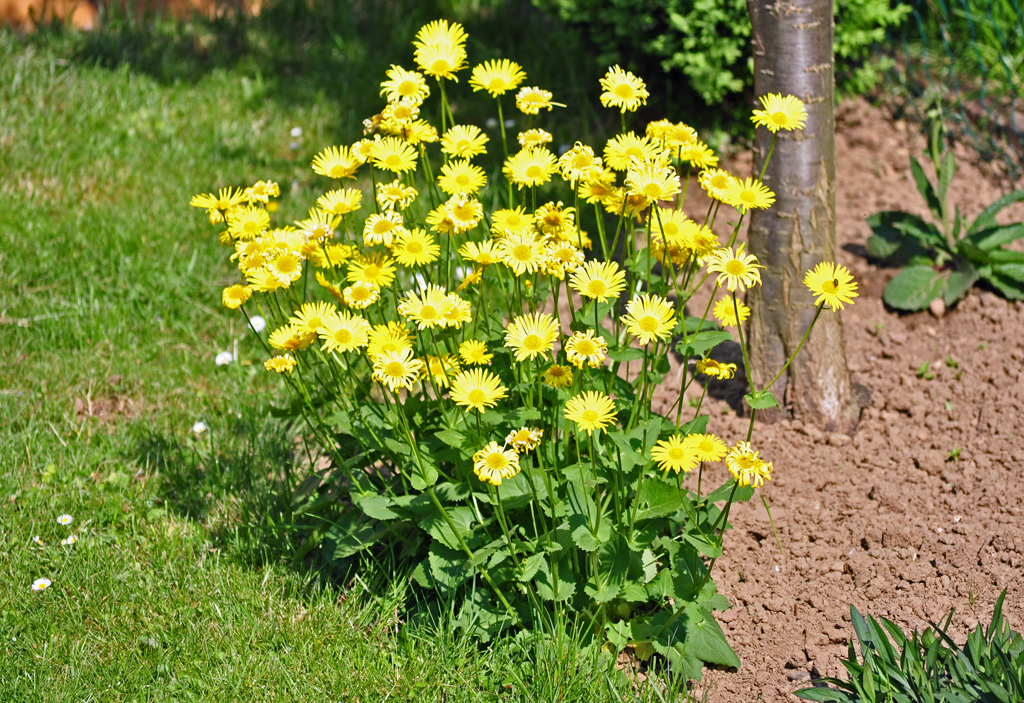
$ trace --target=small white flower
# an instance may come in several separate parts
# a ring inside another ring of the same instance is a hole
[[[250,320],[250,324],[253,330],[257,333],[263,332],[266,328],[267,324],[264,318],[261,316],[255,315]]]
[[[194,423],[192,427],[192,431],[197,435],[207,431],[208,427],[205,422],[199,420]]]
[[[38,545],[41,546],[45,546],[45,544],[41,539],[39,535],[37,535],[33,537],[33,542]]]
[[[215,360],[216,365],[219,366],[230,364],[234,359],[234,354],[230,351],[222,351],[216,355]]]
[[[62,525],[70,525],[73,521],[73,517],[69,514],[62,514],[57,518],[57,522]]]
[[[69,546],[74,544],[77,542],[77,538],[75,535],[71,535],[66,538],[61,540],[61,545]]]
[[[498,120],[493,117],[489,117],[485,122],[485,126],[490,129],[498,128]]]
[[[290,136],[294,138],[298,138],[303,135],[303,131],[301,127],[297,126],[290,129]]]
[[[48,588],[52,583],[50,579],[46,578],[39,578],[33,582],[32,586],[32,590],[36,592],[42,591]]]

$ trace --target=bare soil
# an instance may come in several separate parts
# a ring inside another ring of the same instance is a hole
[[[718,618],[743,663],[738,672],[706,671],[709,701],[796,701],[793,692],[821,676],[846,676],[840,661],[851,635],[850,604],[865,614],[889,618],[906,629],[922,629],[956,607],[951,634],[959,643],[978,621],[987,622],[1000,590],[1008,589],[1004,611],[1015,630],[1024,629],[1024,521],[1022,517],[1024,443],[1024,307],[977,288],[939,319],[929,312],[902,315],[884,308],[880,294],[896,270],[878,268],[866,258],[867,215],[888,208],[928,214],[909,174],[909,154],[921,155],[926,142],[914,127],[892,119],[885,110],[857,101],[842,105],[837,122],[837,233],[840,261],[859,279],[861,297],[842,313],[848,362],[854,380],[872,392],[855,435],[827,435],[796,420],[755,427],[756,444],[774,464],[774,480],[764,488],[784,551],[780,551],[760,499],[734,507],[724,555],[715,566],[719,589],[736,605]],[[1016,184],[1002,182],[963,150],[952,191],[955,201],[971,218]],[[711,429],[730,442],[744,438],[748,419],[742,416],[738,389],[712,380],[705,406],[712,413]],[[1024,220],[1024,207],[1005,211],[1000,222]],[[693,197],[691,216],[702,218],[706,204]],[[741,155],[734,168],[749,171],[750,155]],[[725,467],[715,467],[714,484],[725,479]],[[925,361],[932,378],[917,373]],[[701,391],[695,383],[687,397]]]

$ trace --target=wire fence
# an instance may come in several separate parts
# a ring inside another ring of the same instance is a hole
[[[942,118],[947,128],[977,149],[984,159],[1005,162],[1007,175],[1016,180],[1024,174],[1024,29],[1021,0],[907,0],[913,11],[900,28],[890,33],[890,47],[894,52],[895,64],[890,74],[890,87],[909,98],[909,106],[925,119]]]

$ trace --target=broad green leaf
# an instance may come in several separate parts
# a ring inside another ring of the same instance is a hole
[[[695,547],[685,542],[670,542],[677,547],[669,550],[673,574],[673,586],[677,597],[686,600],[694,600],[698,592],[698,588],[703,583],[708,570],[702,557]],[[663,546],[667,541],[663,539]]]
[[[751,408],[761,410],[776,407],[781,407],[776,398],[769,392],[765,391],[761,391],[756,394],[752,393],[744,395],[744,399]]]
[[[598,603],[606,603],[616,598],[624,585],[630,562],[631,553],[623,538],[616,533],[598,549],[597,561],[598,565],[597,573],[591,579],[585,587],[586,592]]]
[[[1024,299],[1024,264],[999,264],[991,266],[991,271],[985,278],[990,283],[1005,297],[1013,300]]]
[[[736,480],[729,480],[710,494],[705,499],[711,504],[728,500],[731,493],[735,502],[744,502],[750,499],[753,495],[754,489],[750,486],[740,487],[736,488],[735,494],[733,494],[733,486]]]
[[[613,362],[626,363],[633,361],[639,360],[643,358],[643,351],[639,349],[631,347],[624,347],[607,352],[608,356]]]
[[[649,600],[650,597],[646,588],[642,585],[629,582],[623,588],[620,597],[624,601],[632,603],[643,603]]]
[[[606,634],[609,641],[621,652],[633,637],[631,624],[627,621],[621,621],[610,624],[607,628]]]
[[[945,153],[939,169],[938,193],[937,194],[940,200],[945,198],[949,187],[956,172],[956,163],[954,154],[952,149],[947,149]]]
[[[378,541],[389,532],[383,523],[357,511],[351,510],[341,517],[327,531],[324,542],[324,555],[329,562],[338,560],[360,552]]]
[[[592,528],[597,522],[597,507],[590,495],[589,489],[573,481],[567,481],[567,501],[566,505],[567,517],[573,540],[579,548],[589,552],[595,551],[611,537],[611,520],[606,517],[600,520],[600,524]]]
[[[466,435],[461,431],[453,429],[447,429],[435,433],[434,436],[436,437],[449,446],[458,449],[463,447],[466,442]]]
[[[688,605],[687,610],[692,614],[685,624],[685,643],[692,654],[703,662],[731,668],[737,668],[742,664],[729,644],[723,632],[713,615],[699,605]]]
[[[996,264],[1019,264],[1024,263],[1024,252],[1000,249],[989,252],[989,262]]]
[[[470,496],[470,487],[464,482],[455,483],[445,482],[436,485],[433,490],[439,501],[443,503],[459,502]],[[428,496],[423,496],[425,505],[434,506]]]
[[[958,252],[962,257],[976,265],[984,265],[990,262],[991,256],[998,252],[985,250],[973,244],[970,240],[964,239],[959,242],[958,247]]]
[[[541,562],[540,567],[534,579],[537,592],[544,600],[555,601],[565,601],[572,597],[576,587],[572,578],[573,574],[570,562],[566,559],[556,562],[558,570],[557,584],[552,572],[550,561],[546,559]]]
[[[429,559],[424,559],[417,564],[410,577],[419,585],[424,588],[434,588],[435,584],[432,576],[430,572]]]
[[[911,266],[904,269],[892,279],[886,287],[883,296],[885,303],[895,309],[914,311],[926,308],[930,301],[942,295],[947,284],[948,273],[939,272],[928,266]]]
[[[353,496],[353,501],[361,511],[370,517],[380,520],[385,520],[402,519],[401,515],[392,508],[396,507],[389,496],[374,495],[363,498],[357,500],[356,496]]]
[[[411,485],[418,491],[423,491],[437,483],[439,475],[436,466],[424,456],[420,456],[420,460],[422,469],[413,460],[411,463],[409,477]]]
[[[603,543],[607,542],[612,537],[612,524],[606,515],[594,530],[587,524],[580,524],[572,530],[572,537],[575,544],[581,549],[588,552],[597,551]]]
[[[702,330],[706,330],[711,331],[720,329],[720,327],[714,319],[709,318],[702,321],[702,319],[686,315],[681,318],[682,326],[677,325],[677,329],[676,334],[680,334],[684,333],[689,334]]]
[[[517,575],[517,580],[524,582],[532,580],[541,567],[542,562],[548,558],[547,552],[541,552],[534,554],[522,561],[520,570]]]
[[[972,234],[987,229],[993,228],[997,226],[996,215],[1003,209],[1011,204],[1024,200],[1024,189],[1020,189],[1004,195],[983,211],[970,226],[967,234]]]
[[[923,263],[931,260],[928,249],[915,237],[903,232],[904,223],[909,222],[919,229],[930,226],[918,217],[900,211],[881,211],[867,218],[867,223],[875,233],[867,240],[867,252],[873,257],[894,265],[901,266],[919,262]]]
[[[712,543],[706,538],[696,533],[688,532],[683,535],[684,539],[698,549],[704,555],[711,558],[717,558],[721,556],[723,550],[717,545]]]
[[[431,576],[435,579],[438,584],[449,589],[455,589],[471,577],[475,570],[469,562],[467,556],[463,551],[450,548],[437,539],[431,541],[428,556]]]
[[[946,289],[943,296],[945,304],[949,306],[964,297],[979,277],[978,270],[968,261],[962,260],[960,270],[954,270],[950,275]]]
[[[645,477],[642,482],[634,500],[637,509],[635,519],[642,520],[659,517],[664,517],[674,514],[682,504],[682,499],[679,488],[654,477]]]
[[[607,434],[617,446],[619,448],[620,470],[624,472],[630,471],[634,466],[641,465],[645,465],[648,461],[643,452],[643,446],[642,442],[619,430],[613,430]]]
[[[917,188],[937,221],[942,219],[942,209],[941,202],[931,182],[928,178],[920,164],[915,157],[911,156],[911,171]]]
[[[709,414],[703,414],[689,421],[681,426],[679,434],[683,436],[691,434],[704,434],[706,431],[709,418]]]
[[[682,341],[677,344],[676,348],[677,352],[684,356],[691,357],[703,356],[705,352],[726,341],[734,341],[733,336],[728,331],[720,330],[707,330],[696,333],[693,338],[688,341]]]
[[[636,530],[629,541],[630,549],[636,552],[647,549],[661,533],[667,524],[667,521],[663,519],[654,519],[645,523],[641,521],[636,524]]]
[[[442,542],[451,549],[461,549],[460,541],[445,518],[440,512],[436,511],[423,517],[419,522],[419,526],[437,540]],[[472,509],[466,506],[450,506],[444,509],[460,536],[468,542],[472,532],[472,526],[475,521],[475,517]]]
[[[631,582],[648,583],[657,575],[658,567],[657,559],[652,550],[646,548],[641,551],[637,551],[631,543],[629,545],[631,551],[630,568],[627,579]]]

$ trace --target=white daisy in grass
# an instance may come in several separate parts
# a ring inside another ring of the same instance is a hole
[[[77,542],[77,538],[75,535],[71,535],[66,538],[61,540],[61,545],[68,546],[75,544]]]
[[[205,422],[199,420],[194,423],[192,427],[192,432],[199,435],[208,430],[208,427]]]
[[[73,517],[69,514],[61,514],[57,519],[58,524],[63,525],[70,525],[73,521]]]
[[[217,366],[221,366],[229,364],[234,360],[234,354],[230,351],[222,351],[216,355],[215,362]]]
[[[250,320],[250,325],[257,334],[262,332],[266,329],[267,325],[266,321],[263,317],[258,315],[254,315]]]
[[[44,591],[51,586],[51,580],[47,578],[39,578],[34,581],[31,587],[33,591],[38,592]]]

